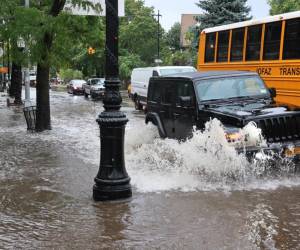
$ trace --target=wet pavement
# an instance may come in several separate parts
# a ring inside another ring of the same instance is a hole
[[[250,164],[230,147],[222,147],[221,151],[216,149],[223,141],[213,137],[210,132],[196,134],[193,139],[182,143],[171,140],[159,140],[155,127],[144,125],[144,115],[134,110],[130,101],[125,99],[123,110],[130,120],[127,127],[125,148],[126,168],[132,180],[133,196],[129,202],[95,203],[92,199],[93,179],[97,173],[100,156],[99,129],[95,120],[98,114],[103,110],[101,102],[93,102],[81,96],[73,96],[65,93],[51,92],[52,130],[38,134],[27,132],[22,110],[16,107],[6,108],[6,97],[0,92],[0,249],[300,249],[300,176],[293,172],[293,164],[280,162],[282,171],[271,173],[267,171],[266,164]],[[205,141],[206,149],[202,149]]]

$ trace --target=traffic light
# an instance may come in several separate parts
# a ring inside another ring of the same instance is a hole
[[[95,49],[93,47],[89,47],[88,50],[88,54],[90,55],[95,54]]]

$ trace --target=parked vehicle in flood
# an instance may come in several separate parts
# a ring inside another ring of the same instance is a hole
[[[84,93],[85,97],[87,97],[90,95],[92,99],[102,98],[104,96],[105,88],[104,86],[105,78],[90,78],[92,79],[88,79],[86,84],[83,85]]]
[[[75,80],[71,80],[67,86],[67,89],[68,93],[75,95],[80,95],[84,94],[83,87],[84,84],[86,84],[86,81],[78,79],[73,79]]]
[[[138,110],[142,110],[144,105],[146,105],[147,101],[147,96],[149,81],[151,77],[155,77],[174,74],[178,73],[191,72],[196,72],[196,68],[189,66],[159,66],[157,67],[137,68],[133,69],[131,77],[131,84],[130,95],[135,104],[135,108]]]

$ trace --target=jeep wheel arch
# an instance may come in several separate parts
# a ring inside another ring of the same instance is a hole
[[[147,113],[145,120],[145,121],[147,125],[150,121],[151,122],[156,126],[157,126],[159,134],[161,138],[167,138],[166,133],[160,118],[159,118],[158,114],[150,112],[151,113]]]

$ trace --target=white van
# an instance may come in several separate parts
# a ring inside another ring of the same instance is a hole
[[[180,73],[189,72],[196,72],[196,68],[189,66],[156,66],[158,67],[137,68],[133,69],[131,77],[131,96],[135,104],[135,108],[138,110],[142,110],[144,105],[144,108],[147,102],[147,96],[149,81],[151,77],[169,75]]]

